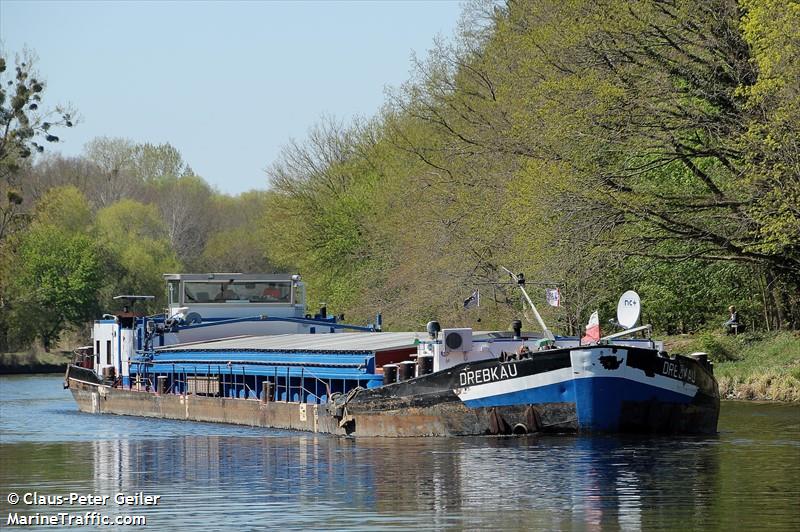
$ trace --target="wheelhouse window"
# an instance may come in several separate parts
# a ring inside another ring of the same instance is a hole
[[[176,280],[170,280],[167,284],[167,299],[169,305],[176,305],[180,303],[180,281]]]
[[[216,280],[202,282],[184,281],[184,304],[199,303],[215,303],[226,302],[241,303],[245,302],[256,303],[291,303],[291,282],[245,281],[235,281]]]

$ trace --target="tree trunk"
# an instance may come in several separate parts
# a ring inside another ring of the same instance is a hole
[[[773,273],[770,269],[765,270],[766,286],[766,293],[768,297],[767,301],[770,312],[769,312],[772,324],[772,328],[776,330],[781,328],[782,317],[781,314],[776,296],[777,281]]]
[[[762,304],[765,322],[765,327],[768,333],[771,329],[770,316],[768,305],[768,296],[767,283],[765,279],[765,275],[763,271],[759,271],[759,285],[761,292],[762,300]]]

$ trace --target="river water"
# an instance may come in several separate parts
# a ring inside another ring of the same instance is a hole
[[[95,520],[145,518],[147,526],[118,526],[120,530],[200,529],[205,530],[310,529],[484,529],[546,530],[757,529],[800,530],[800,406],[724,402],[718,436],[664,438],[636,437],[536,436],[505,438],[356,439],[222,425],[79,413],[60,376],[0,377],[0,528],[54,529],[72,520],[72,530],[96,530]],[[161,497],[152,505],[140,499],[114,500],[119,495]],[[38,525],[22,527],[20,517],[28,516]],[[42,525],[44,519],[57,519],[57,527]],[[79,495],[98,497],[92,501],[75,499]],[[13,493],[24,499],[13,506]]]

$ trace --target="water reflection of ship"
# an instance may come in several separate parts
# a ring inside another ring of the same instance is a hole
[[[177,486],[186,485],[217,493],[221,497],[242,495],[237,490],[229,491],[228,487],[237,485],[256,495],[260,494],[272,501],[302,501],[304,497],[318,498],[321,492],[340,490],[345,478],[350,484],[354,478],[370,489],[342,491],[340,498],[358,506],[373,506],[374,498],[372,488],[375,484],[373,463],[369,460],[362,462],[357,456],[357,450],[350,440],[334,440],[330,441],[301,435],[272,438],[245,438],[210,436],[189,436],[165,439],[100,441],[93,442],[94,483],[97,493],[108,494],[138,490],[143,486],[167,486],[171,493],[177,491]]]
[[[680,442],[637,438],[528,438],[521,441],[502,438],[477,441],[443,453],[428,467],[415,467],[402,470],[396,484],[403,486],[432,486],[427,498],[425,491],[397,493],[396,498],[417,507],[443,513],[458,511],[471,514],[470,527],[496,527],[498,516],[517,515],[524,509],[527,528],[556,529],[577,527],[592,529],[617,528],[631,530],[654,527],[667,522],[693,523],[699,526],[706,522],[715,502],[714,489],[719,472],[719,459],[715,440],[684,440]],[[693,505],[674,504],[686,498],[676,496],[676,492],[694,494]]]
[[[100,440],[92,442],[94,492],[103,495],[112,494],[122,490],[126,487],[134,484],[133,476],[137,470],[134,465],[135,458],[132,454],[129,440],[119,439],[121,440]]]
[[[96,493],[131,492],[151,485],[167,491],[178,505],[188,490],[201,491],[205,496],[225,498],[227,503],[316,505],[323,501],[335,501],[337,507],[368,510],[384,515],[407,515],[411,512],[426,514],[433,528],[447,527],[467,519],[471,527],[521,526],[520,515],[524,515],[525,527],[553,529],[566,527],[640,529],[668,522],[702,525],[713,512],[715,483],[719,472],[717,448],[712,440],[669,440],[569,437],[506,439],[425,440],[347,439],[301,435],[252,438],[212,436],[187,436],[175,439],[103,441],[94,442],[94,476]],[[695,496],[691,505],[679,504],[688,492]],[[676,498],[676,489],[684,495]]]

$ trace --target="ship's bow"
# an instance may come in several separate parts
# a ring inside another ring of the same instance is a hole
[[[570,354],[572,366],[576,408],[579,430],[589,432],[699,433],[716,433],[719,410],[719,397],[717,384],[707,362],[689,357],[677,356],[671,359],[655,350],[613,346],[595,346],[582,349],[573,349]]]

